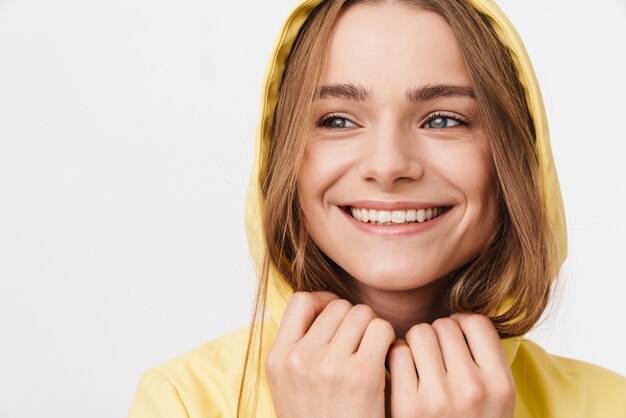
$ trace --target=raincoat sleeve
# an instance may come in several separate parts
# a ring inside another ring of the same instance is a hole
[[[131,406],[128,418],[190,418],[177,390],[167,377],[157,371],[150,370],[146,372],[143,376],[136,391],[134,399]]]

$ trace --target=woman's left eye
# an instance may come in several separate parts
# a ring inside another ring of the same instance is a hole
[[[424,125],[426,127],[432,129],[437,129],[448,128],[461,125],[468,125],[470,121],[463,120],[460,118],[447,115],[434,115],[428,119]]]
[[[357,125],[346,118],[335,115],[327,115],[318,120],[315,125],[318,127],[337,129],[356,128]]]

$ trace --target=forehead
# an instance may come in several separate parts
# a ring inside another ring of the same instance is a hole
[[[323,83],[336,83],[347,82],[364,85],[377,94],[428,84],[450,84],[469,85],[469,79],[458,43],[451,28],[443,18],[436,13],[414,6],[386,2],[379,4],[358,4],[345,11],[336,21],[332,31],[322,77]]]

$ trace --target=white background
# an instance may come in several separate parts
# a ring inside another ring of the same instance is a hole
[[[141,372],[221,334],[247,324],[256,279],[247,252],[243,226],[244,196],[250,170],[263,76],[277,32],[296,0],[233,1],[85,0],[0,0],[0,417],[96,418],[125,417]],[[558,305],[550,319],[530,336],[554,353],[586,360],[626,374],[624,321],[626,208],[626,144],[626,4],[624,0],[583,1],[579,0],[502,0],[500,4],[522,35],[537,70],[549,116],[554,151],[566,206],[571,255],[563,271]]]

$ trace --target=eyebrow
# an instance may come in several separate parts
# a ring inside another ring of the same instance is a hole
[[[434,100],[432,99],[447,97],[464,96],[472,98],[476,98],[472,87],[447,84],[442,84],[440,85],[428,85],[415,89],[411,89],[406,92],[406,99],[410,102],[416,102]]]
[[[407,90],[405,96],[410,103],[428,101],[444,97],[466,96],[471,98],[475,97],[473,89],[467,86],[462,86],[450,84],[441,84],[437,85],[428,85],[417,88]],[[370,95],[368,91],[365,87],[348,83],[337,83],[335,84],[323,85],[318,89],[317,98],[322,99],[331,97],[356,101],[365,101],[369,100]]]
[[[329,97],[339,98],[357,101],[365,101],[369,100],[369,94],[366,88],[362,86],[357,86],[351,83],[345,83],[341,84],[322,85],[318,90],[318,98],[323,99]]]

